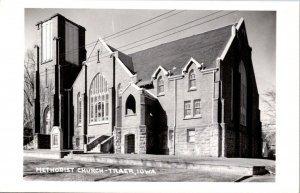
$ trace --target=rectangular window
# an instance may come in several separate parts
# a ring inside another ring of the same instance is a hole
[[[196,99],[198,100],[194,100],[194,116],[198,116],[201,115],[200,108],[200,99]]]
[[[58,145],[58,136],[59,135],[55,134],[53,136],[53,145]]]
[[[48,61],[52,59],[52,47],[53,41],[52,26],[52,22],[51,20],[42,24],[42,62],[44,62]]]
[[[185,101],[184,104],[184,117],[191,116],[191,101]]]
[[[66,22],[65,29],[65,43],[66,61],[67,61],[74,64],[79,64],[79,42],[78,27],[74,25],[69,22]]]
[[[187,142],[191,143],[195,142],[195,129],[188,129],[187,132]]]

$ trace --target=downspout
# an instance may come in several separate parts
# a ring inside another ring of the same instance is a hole
[[[174,79],[174,98],[175,96],[174,105],[174,129],[173,127],[174,138],[173,143],[174,155],[175,157],[176,148],[175,150],[176,146],[175,144],[176,144],[175,140],[176,142],[176,125],[177,119],[176,121],[177,115],[177,79]]]
[[[116,79],[115,74],[116,58],[117,56],[118,58],[118,52],[113,52],[111,56],[113,60],[113,69],[112,74],[113,78],[112,93],[112,127],[111,132],[112,136],[114,134],[114,130],[116,123],[116,94],[115,85]]]

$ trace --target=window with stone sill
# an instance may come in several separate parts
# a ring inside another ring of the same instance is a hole
[[[162,77],[161,75],[158,79],[158,95],[163,95],[164,93],[164,80],[163,82]]]
[[[187,142],[190,143],[194,143],[195,141],[195,129],[187,129]]]
[[[195,90],[196,90],[196,76],[194,70],[191,70],[189,74],[189,89],[190,91]]]
[[[186,118],[191,117],[192,113],[191,115],[191,101],[184,101],[184,117]]]
[[[194,99],[194,116],[197,117],[201,116],[200,105],[200,99],[196,99],[195,101]]]

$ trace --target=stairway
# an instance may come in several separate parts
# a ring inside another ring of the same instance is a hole
[[[101,135],[89,143],[87,145],[87,152],[92,153],[108,153],[112,151],[113,147],[113,136]]]

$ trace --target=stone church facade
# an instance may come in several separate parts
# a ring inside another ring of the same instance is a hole
[[[126,54],[112,47],[100,38],[90,58],[86,63],[85,36],[85,29],[62,16],[58,14],[37,24],[40,35],[39,67],[37,71],[35,110],[36,114],[35,133],[36,148],[47,148],[50,129],[54,126],[61,126],[63,133],[64,149],[71,149],[85,152],[155,154],[212,156],[217,157],[261,157],[261,131],[260,112],[258,106],[259,98],[251,56],[251,49],[249,45],[244,20],[242,19],[237,23],[185,38],[160,45],[131,54]]]

